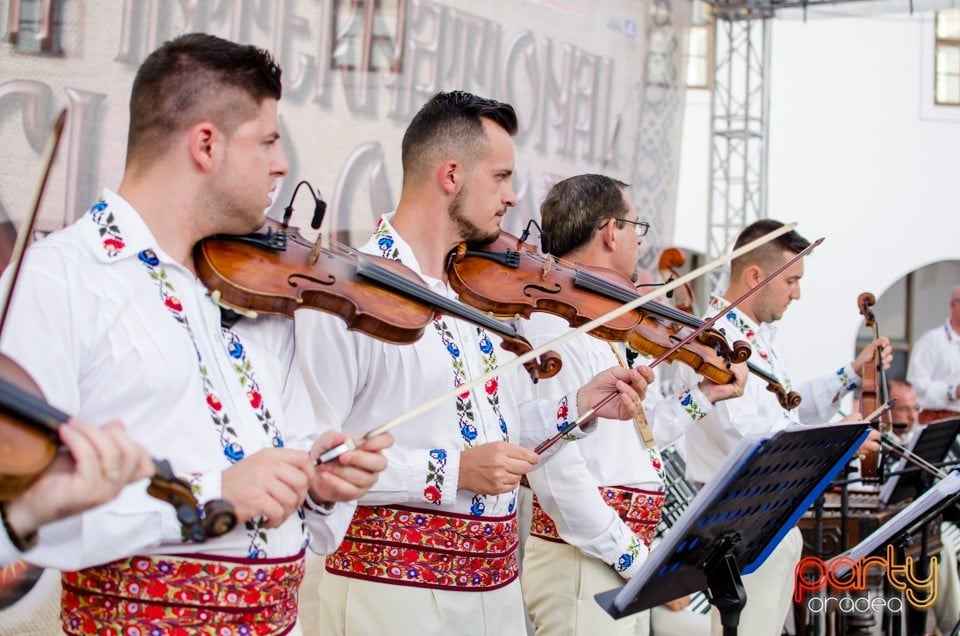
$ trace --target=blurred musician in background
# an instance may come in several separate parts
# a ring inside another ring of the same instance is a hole
[[[916,341],[911,350],[907,375],[907,379],[915,388],[922,412],[919,420],[923,422],[960,415],[960,283],[951,290],[949,305],[950,314],[943,324],[927,332]]]

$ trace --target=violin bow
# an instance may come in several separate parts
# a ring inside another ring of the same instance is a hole
[[[25,250],[30,237],[34,231],[40,208],[41,203],[46,186],[62,136],[67,116],[67,109],[62,109],[55,122],[44,153],[42,177],[37,190],[32,211],[29,216],[25,219],[24,226],[18,234],[11,255],[9,263],[12,272],[8,290],[3,302],[2,314],[0,312],[0,333],[2,333],[7,317],[22,264]]]
[[[730,309],[735,308],[800,259],[807,255],[824,241],[822,237],[812,243],[769,275],[765,279],[729,304],[725,310],[717,313],[694,330],[670,349],[664,352],[647,366],[652,369],[714,324]],[[617,396],[619,392],[611,392],[597,404],[583,413],[575,420],[566,424],[553,436],[543,442],[535,448],[534,452],[541,454],[561,439],[572,430],[593,418],[598,410]]]
[[[351,438],[321,454],[314,463],[320,464],[329,462],[374,436],[384,433],[421,415],[457,396],[537,357],[543,353],[577,336],[600,326],[722,265],[793,230],[798,224],[794,222],[782,226],[757,239],[686,274],[672,281],[632,300],[562,335],[507,362],[502,365],[451,390],[367,432],[359,438]],[[617,395],[615,391],[605,399],[608,401]],[[591,410],[599,409],[602,403]],[[579,417],[576,425],[582,423]]]

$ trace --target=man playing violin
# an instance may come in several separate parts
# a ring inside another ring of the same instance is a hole
[[[120,417],[133,439],[158,456],[167,458],[190,483],[199,501],[222,498],[234,506],[240,523],[231,531],[200,546],[185,541],[172,508],[145,495],[142,483],[125,488],[116,499],[84,514],[44,527],[29,561],[63,570],[62,627],[66,634],[139,631],[145,634],[160,624],[168,633],[297,634],[297,595],[306,547],[329,552],[339,543],[334,518],[353,511],[341,504],[365,493],[386,463],[380,451],[392,441],[389,435],[372,440],[330,465],[316,468],[312,458],[344,438],[330,430],[321,434],[296,362],[293,321],[269,317],[222,326],[221,313],[195,275],[192,252],[197,241],[217,233],[243,234],[259,228],[273,188],[289,167],[279,142],[280,68],[266,51],[203,34],[187,34],[166,43],[147,57],[133,81],[126,166],[118,192],[104,190],[103,198],[75,223],[35,244],[28,251],[2,343],[3,350],[31,374],[51,404],[92,423]]]
[[[385,452],[389,464],[378,483],[362,499],[339,550],[328,558],[320,586],[320,633],[422,634],[523,634],[525,621],[518,578],[516,504],[518,482],[542,460],[531,449],[613,391],[621,395],[601,408],[598,416],[610,419],[632,418],[653,372],[615,368],[602,372],[578,389],[552,400],[529,401],[530,380],[519,372],[505,373],[396,429],[396,444]],[[411,120],[402,142],[403,184],[397,211],[382,217],[362,251],[401,260],[437,292],[453,298],[445,267],[448,252],[464,241],[488,241],[498,237],[502,217],[516,202],[512,179],[517,118],[512,106],[459,91],[435,95]],[[317,408],[323,419],[351,432],[362,432],[500,366],[509,356],[498,349],[496,337],[480,327],[440,314],[419,341],[410,345],[391,345],[347,331],[337,320],[315,312],[301,313],[296,320],[301,355]]]
[[[662,427],[682,430],[691,417],[678,399],[664,399],[658,381],[648,387],[644,403],[647,418],[638,415],[635,426],[601,425],[595,434],[575,444],[566,445],[542,467],[527,476],[535,495],[533,518],[525,550],[522,577],[524,597],[538,634],[647,634],[650,623],[649,611],[615,621],[592,599],[595,593],[615,588],[636,573],[645,560],[660,517],[664,494],[662,461],[654,438]],[[570,264],[614,270],[630,281],[637,281],[639,253],[648,225],[640,220],[622,182],[603,175],[583,174],[555,183],[540,207],[543,232],[549,235],[552,254]],[[598,371],[626,360],[627,352],[622,343],[609,343],[584,334],[557,347],[564,363],[559,375],[534,387],[538,397],[556,397],[579,385]],[[571,330],[565,318],[537,312],[522,328],[534,346],[549,341]],[[723,385],[703,380],[694,390],[699,400],[712,403],[742,394],[746,364],[733,365],[734,382]]]
[[[694,417],[684,436],[688,479],[706,483],[743,436],[754,434],[771,434],[797,423],[823,423],[837,415],[844,395],[859,387],[864,363],[873,360],[875,350],[880,346],[883,368],[889,368],[892,357],[888,339],[882,336],[870,343],[854,360],[823,376],[803,383],[800,388],[802,401],[798,409],[786,410],[762,381],[749,375],[742,397],[713,405],[698,400],[693,388],[700,381],[683,367],[677,369],[676,386],[679,397]],[[767,276],[809,246],[809,242],[794,230],[732,261],[729,285],[723,295],[711,297],[708,314],[725,313],[715,326],[723,330],[729,340],[745,339],[752,347],[751,360],[780,380],[790,390],[790,379],[774,333],[774,323],[780,320],[791,302],[800,298],[800,281],[804,273],[803,259],[797,261],[734,309],[728,309],[730,302],[760,284]],[[799,529],[793,528],[758,570],[742,578],[748,600],[740,616],[740,631],[750,634],[780,634],[791,602],[794,567],[801,557],[802,541]],[[782,226],[782,222],[766,219],[751,224],[742,231],[735,244],[735,249]],[[722,633],[718,611],[712,608],[712,634]],[[880,450],[875,436],[871,436],[860,450]],[[860,420],[860,413],[846,418],[851,421]]]

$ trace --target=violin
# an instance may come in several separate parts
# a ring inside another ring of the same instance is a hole
[[[863,365],[861,372],[862,383],[860,409],[862,413],[871,413],[889,400],[885,371],[882,364],[881,352],[879,348],[874,351],[874,360]],[[865,483],[883,483],[883,465],[881,451],[867,451],[862,458],[860,466],[861,480]],[[872,293],[864,292],[859,295],[857,300],[858,310],[864,318],[865,326],[872,328],[874,341],[879,337],[879,327],[872,308],[875,304],[876,298]],[[879,421],[875,426],[884,434],[892,429],[888,409],[880,416]]]
[[[788,391],[781,381],[768,372],[748,361],[747,366],[750,373],[766,382],[767,390],[774,393],[777,397],[779,403],[784,409],[792,410],[800,406],[802,398],[798,392]],[[681,276],[676,268],[684,266],[687,260],[681,250],[672,247],[664,249],[658,261],[658,269],[665,282]],[[679,289],[683,291],[674,301],[676,309],[691,314],[695,298],[690,284],[685,284]]]
[[[222,307],[249,317],[262,313],[292,318],[296,309],[307,307],[335,314],[345,321],[348,327],[389,343],[406,344],[418,340],[440,310],[483,327],[499,335],[504,349],[518,355],[532,350],[532,346],[511,326],[429,289],[414,272],[398,261],[350,250],[337,251],[321,248],[319,241],[311,242],[304,238],[296,227],[289,226],[286,214],[283,222],[268,218],[259,232],[240,236],[219,235],[203,239],[194,248],[194,262],[199,278],[211,292],[211,297]],[[561,369],[559,354],[547,352],[525,365],[533,380],[552,377]]]
[[[62,446],[56,429],[70,417],[47,403],[34,379],[17,363],[6,355],[0,354],[0,465],[0,501],[7,502],[23,493],[52,462]],[[171,505],[175,508],[185,539],[199,542],[224,534],[235,526],[237,519],[231,504],[220,500],[209,501],[203,507],[203,514],[188,482],[175,476],[168,462],[154,460],[155,471],[146,491],[152,496]],[[44,162],[44,169],[32,211],[18,237],[11,256],[10,267],[12,274],[8,293],[0,313],[0,333],[7,318],[27,241],[32,234],[44,190],[65,123],[67,111],[63,109],[56,120]]]
[[[48,404],[33,379],[15,362],[7,356],[0,354],[0,439],[4,440],[0,448],[0,501],[8,501],[25,491],[53,461],[61,445],[56,429],[68,420],[69,416]],[[237,519],[232,505],[222,500],[210,500],[203,505],[203,514],[188,482],[176,476],[167,460],[154,459],[155,473],[150,479],[147,489],[148,494],[174,507],[183,532],[184,538],[199,543],[226,533],[235,526]]]
[[[538,255],[532,246],[503,231],[496,240],[484,246],[459,245],[448,257],[448,273],[451,285],[465,302],[496,316],[529,317],[534,311],[544,311],[564,318],[575,328],[641,295],[626,276],[610,269],[568,264],[549,256]],[[703,321],[658,301],[651,301],[591,331],[591,335],[609,341],[626,341],[633,349],[656,358],[670,350],[689,333],[703,325]],[[723,333],[709,328],[681,349],[672,352],[667,360],[685,363],[706,378],[717,383],[730,383],[734,378],[730,365],[747,361],[751,352],[748,342],[736,341],[731,349]],[[800,403],[800,394],[788,390],[771,375],[747,362],[750,371],[762,378],[784,408],[795,409]]]

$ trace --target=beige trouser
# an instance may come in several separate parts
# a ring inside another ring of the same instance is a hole
[[[957,547],[948,534],[944,534],[941,530],[941,549],[938,558],[938,593],[934,603],[933,610],[939,631],[943,634],[949,635],[960,618],[960,578],[956,555]],[[945,525],[950,522],[941,523],[941,529]]]
[[[372,635],[423,636],[525,636],[526,628],[519,579],[500,589],[480,592],[439,590],[375,582],[336,575],[323,571],[315,590],[301,586],[301,605],[309,595],[318,598],[316,607],[319,625],[304,625],[305,636],[368,636]]]
[[[594,594],[623,586],[624,580],[608,564],[583,554],[580,550],[567,544],[552,542],[531,536],[527,540],[521,574],[525,602],[538,636],[649,635],[649,612],[642,612],[615,620],[602,609],[594,598]]]
[[[709,615],[687,610],[674,611],[663,605],[650,609],[651,636],[705,636],[710,633],[711,623]]]
[[[760,568],[751,574],[742,578],[747,598],[746,604],[741,613],[737,633],[753,636],[776,636],[780,635],[792,602],[796,566],[800,559],[803,545],[800,530],[794,526],[784,537]],[[711,635],[722,636],[722,628],[718,609],[711,607]]]

